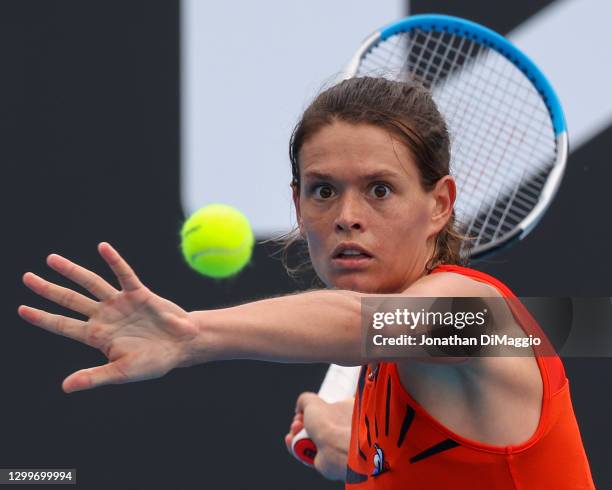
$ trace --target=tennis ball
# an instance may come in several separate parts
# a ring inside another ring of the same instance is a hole
[[[246,216],[233,207],[222,204],[211,204],[198,210],[187,219],[181,228],[181,247],[183,255],[189,266],[203,275],[214,278],[225,278],[236,274],[248,263],[251,257],[254,243],[254,236]]]

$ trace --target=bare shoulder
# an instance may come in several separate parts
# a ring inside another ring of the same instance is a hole
[[[511,444],[525,441],[535,429],[539,420],[542,391],[542,381],[536,360],[533,356],[513,357],[502,356],[494,357],[410,359],[397,363],[400,379],[405,388],[432,416],[457,433],[484,442],[495,444]],[[496,288],[488,284],[457,273],[449,272],[440,272],[423,277],[414,283],[405,291],[405,295],[421,297],[480,297],[497,309],[498,319],[509,329],[519,329],[512,314],[503,301],[492,300],[503,296]],[[474,413],[481,413],[483,418],[469,417]],[[466,425],[466,419],[475,421]]]
[[[406,294],[425,297],[465,297],[469,296],[480,297],[501,297],[500,293],[497,289],[490,285],[467,276],[453,272],[440,272],[421,277],[405,290]]]

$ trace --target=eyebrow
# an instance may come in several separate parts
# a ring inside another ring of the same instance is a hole
[[[398,173],[392,171],[386,170],[380,171],[374,172],[360,176],[360,179],[365,180],[374,180],[384,178],[398,177]],[[323,180],[335,180],[333,175],[324,172],[314,171],[306,171],[304,174],[304,178],[311,178]]]

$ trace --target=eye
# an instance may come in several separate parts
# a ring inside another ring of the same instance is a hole
[[[328,199],[333,196],[333,189],[330,185],[326,184],[321,184],[313,186],[311,192],[316,198],[323,199]]]
[[[391,192],[391,187],[384,183],[376,183],[371,187],[370,191],[373,197],[377,198],[378,199],[383,199],[387,197]]]

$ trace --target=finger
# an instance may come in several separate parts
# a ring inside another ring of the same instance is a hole
[[[128,264],[111,245],[106,242],[101,242],[98,247],[98,250],[100,254],[110,267],[116,276],[124,291],[132,291],[144,287],[134,272]]]
[[[291,454],[291,446],[293,438],[293,434],[289,433],[285,435],[284,439],[287,449]]]
[[[293,422],[290,427],[290,431],[292,434],[296,434],[301,431],[304,427],[304,423],[303,422],[295,421],[297,422]]]
[[[84,328],[86,322],[63,316],[49,313],[29,306],[21,305],[18,309],[18,313],[21,318],[34,325],[57,334],[77,340],[86,343],[86,329]]]
[[[286,447],[290,454],[294,455],[293,454],[292,446],[295,435],[296,434],[289,433],[284,436],[284,439]]]
[[[30,272],[25,274],[22,279],[24,284],[33,291],[41,296],[54,302],[60,305],[89,317],[93,315],[97,310],[98,303],[90,298],[64,287],[52,283]]]
[[[68,393],[90,389],[110,384],[118,384],[125,383],[129,381],[120,366],[121,360],[119,360],[103,365],[78,371],[72,374],[65,379],[62,384],[62,389]]]
[[[96,274],[73,262],[66,258],[56,254],[50,254],[47,258],[47,264],[56,271],[86,289],[96,297],[101,300],[105,300],[114,295],[118,292],[115,288],[102,278]]]
[[[296,404],[296,410],[295,408],[296,413],[304,412],[306,406],[320,399],[318,395],[312,392],[303,392],[298,398]]]

